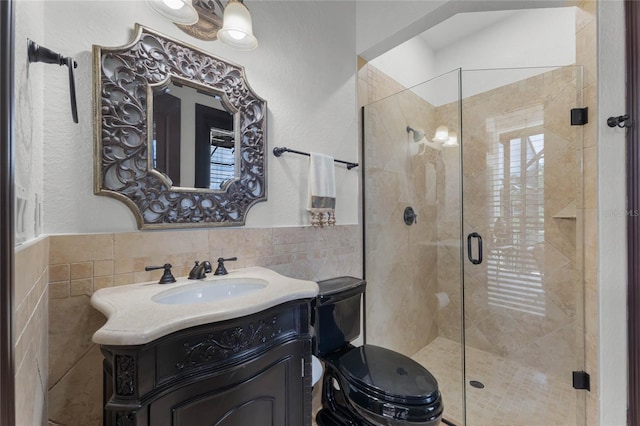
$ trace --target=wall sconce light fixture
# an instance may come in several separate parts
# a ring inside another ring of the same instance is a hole
[[[192,0],[147,0],[147,4],[157,13],[177,24],[192,25],[198,21],[198,14],[192,4]]]
[[[438,143],[442,143],[442,146],[447,147],[453,147],[458,145],[456,132],[449,130],[447,126],[443,125],[438,127],[436,131],[434,136],[433,141]]]
[[[239,50],[253,50],[258,46],[258,42],[252,31],[252,19],[248,9],[242,0],[228,0],[224,7],[221,0],[146,0],[152,9],[173,22],[184,32],[198,39],[209,41],[219,39],[224,43]],[[170,11],[179,11],[174,14]]]
[[[432,141],[425,138],[425,131],[407,126],[406,129],[407,133],[413,133],[412,139],[414,143],[431,147],[438,150],[442,147],[454,147],[458,145],[456,132],[449,131],[448,127],[443,125],[438,127]],[[412,153],[416,150],[410,147],[410,153]]]
[[[443,125],[444,126],[439,126],[436,130],[433,141],[443,143],[447,142],[449,139],[449,132],[448,127]]]
[[[453,147],[458,146],[457,136],[456,132],[450,131],[449,130],[448,135],[449,135],[448,140],[443,143],[444,148],[445,147]]]

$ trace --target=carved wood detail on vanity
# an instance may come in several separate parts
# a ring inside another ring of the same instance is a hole
[[[114,359],[116,367],[116,385],[115,390],[118,395],[127,396],[131,396],[135,394],[135,361],[133,357],[128,355],[116,355]]]
[[[221,361],[233,354],[252,349],[262,345],[267,345],[276,339],[296,331],[295,325],[290,316],[276,316],[268,320],[260,320],[230,329],[206,335],[203,339],[184,343],[183,359],[176,364],[176,370],[186,370],[205,363]]]
[[[136,416],[135,412],[116,412],[116,418],[115,422],[116,426],[135,426],[136,424]]]

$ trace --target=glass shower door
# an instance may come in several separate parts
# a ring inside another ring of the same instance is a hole
[[[470,426],[489,425],[584,425],[584,392],[572,388],[572,371],[584,370],[582,243],[582,127],[571,125],[571,109],[583,107],[581,67],[462,71],[463,196],[465,249],[464,274],[464,328],[466,424]]]
[[[426,367],[438,380],[445,407],[444,418],[461,426],[463,419],[462,286],[460,177],[461,173],[460,147],[457,141],[460,125],[460,71],[454,71],[408,89],[402,89],[397,83],[381,73],[376,76],[376,84],[369,95],[378,100],[363,108],[364,207],[366,302],[366,343],[385,347],[413,358]]]

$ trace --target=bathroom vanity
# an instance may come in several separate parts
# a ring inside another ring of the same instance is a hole
[[[195,282],[179,279],[176,284],[166,285],[147,283],[100,290],[92,298],[92,305],[105,314],[109,320],[94,336],[94,341],[100,344],[103,355],[104,401],[104,424],[121,426],[210,425],[295,426],[311,424],[311,338],[309,330],[310,302],[317,292],[317,286],[314,282],[290,279],[263,268],[247,268],[232,272],[224,278],[213,277]],[[230,295],[198,303],[188,297],[192,293],[206,299],[207,291],[217,286]],[[257,286],[260,281],[265,285],[251,291],[237,291],[242,283]]]

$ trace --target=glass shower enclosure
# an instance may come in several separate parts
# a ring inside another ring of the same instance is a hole
[[[366,305],[366,342],[396,350],[422,363],[437,379],[444,398],[446,422],[457,425],[584,425],[585,391],[573,389],[573,372],[584,370],[582,167],[582,127],[571,123],[571,109],[582,108],[582,67],[567,67],[487,70],[456,70],[410,88],[403,88],[380,73],[370,104],[363,107],[363,148]]]

